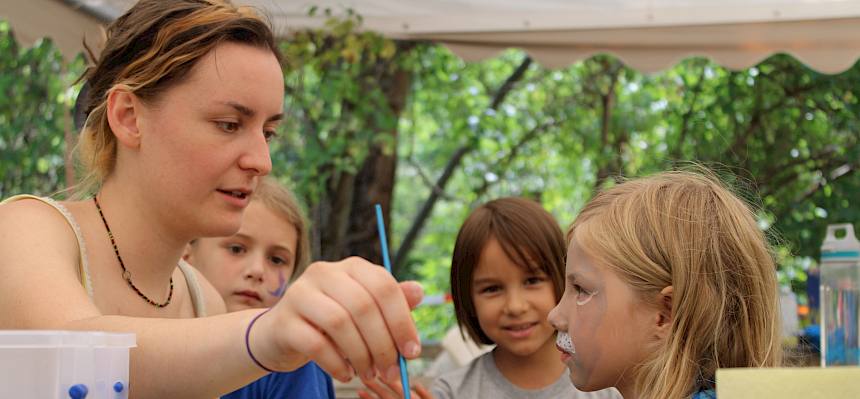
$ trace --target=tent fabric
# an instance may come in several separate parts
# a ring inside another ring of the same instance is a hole
[[[14,36],[23,46],[28,47],[32,46],[34,42],[43,38],[50,38],[59,49],[65,58],[69,59],[84,51],[83,40],[86,39],[88,45],[97,47],[101,42],[103,36],[102,27],[110,20],[104,16],[100,17],[95,10],[87,11],[76,5],[58,0],[0,0],[0,19],[6,20],[10,23]]]
[[[233,0],[234,3],[255,6],[271,17],[277,34],[287,37],[293,30],[323,26],[322,11],[311,17],[307,11],[313,6],[339,14],[350,8],[363,17],[364,29],[374,30],[394,39],[440,42],[467,61],[486,59],[510,47],[523,49],[545,67],[563,67],[597,53],[611,53],[631,67],[646,73],[662,70],[689,56],[706,56],[731,69],[746,68],[775,53],[785,52],[791,54],[812,68],[825,73],[837,73],[851,67],[860,54],[860,0],[469,0]],[[43,36],[51,37],[67,57],[81,52],[81,38],[86,34],[89,41],[98,34],[98,26],[116,17],[133,4],[134,0],[0,0],[0,17],[9,20],[18,39],[27,44]]]

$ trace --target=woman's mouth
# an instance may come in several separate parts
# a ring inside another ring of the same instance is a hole
[[[238,207],[243,208],[247,205],[250,200],[251,192],[247,190],[241,189],[217,189],[218,192],[226,199],[228,203]]]

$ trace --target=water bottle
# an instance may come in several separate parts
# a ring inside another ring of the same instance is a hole
[[[836,224],[828,226],[825,239],[821,248],[820,277],[820,313],[822,329],[821,340],[821,367],[845,365],[860,365],[860,321],[857,314],[860,309],[860,243],[855,236],[852,224]],[[837,238],[836,233],[844,230],[844,236]]]

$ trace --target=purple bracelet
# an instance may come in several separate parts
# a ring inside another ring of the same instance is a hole
[[[258,366],[264,370],[270,373],[276,372],[273,370],[268,368],[259,362],[255,357],[252,352],[250,347],[249,340],[250,332],[252,327],[259,317],[268,312],[270,308],[262,312],[257,315],[251,320],[246,329],[245,336],[245,343],[247,352],[252,361]]]

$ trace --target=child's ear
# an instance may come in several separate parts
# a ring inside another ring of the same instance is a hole
[[[109,91],[106,107],[108,122],[113,133],[117,140],[118,144],[131,148],[137,148],[140,144],[140,136],[139,121],[142,105],[137,97],[126,86],[116,86]]]
[[[656,334],[659,339],[663,340],[667,338],[670,332],[673,317],[672,310],[673,288],[671,285],[661,290],[658,296],[658,310],[656,328]]]

